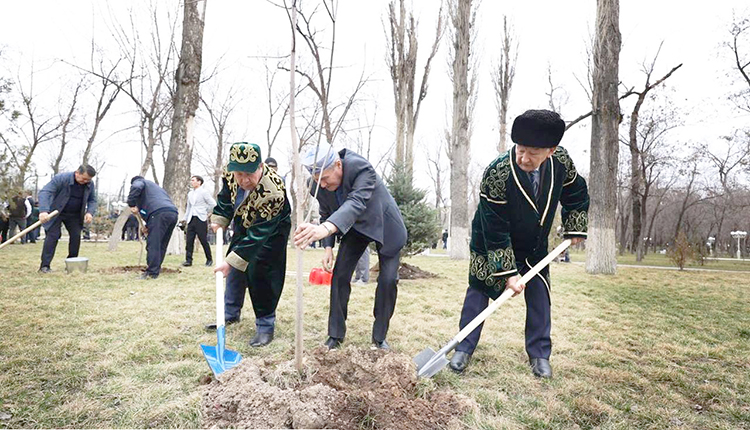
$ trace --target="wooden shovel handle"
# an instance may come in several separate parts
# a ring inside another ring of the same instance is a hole
[[[18,239],[22,237],[29,232],[40,226],[43,222],[40,220],[29,226],[0,245],[0,249],[14,242]],[[45,222],[49,221],[52,218],[57,215],[58,215],[59,211],[55,210],[49,214],[47,219]]]

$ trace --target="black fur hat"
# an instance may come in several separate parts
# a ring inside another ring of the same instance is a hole
[[[557,146],[562,139],[565,129],[565,123],[557,113],[549,110],[528,110],[515,119],[512,127],[511,138],[514,143],[525,146],[541,148],[551,148]]]

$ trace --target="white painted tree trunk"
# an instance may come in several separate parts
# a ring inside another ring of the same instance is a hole
[[[618,74],[619,56],[621,41],[619,29],[619,0],[597,0],[596,38],[594,48],[593,93],[590,176],[588,181],[591,201],[589,212],[589,233],[587,243],[586,271],[590,274],[614,274],[616,270],[616,222],[617,194],[610,191],[617,189],[618,153],[620,112],[618,94]]]

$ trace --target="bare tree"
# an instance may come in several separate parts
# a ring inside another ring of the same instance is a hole
[[[618,82],[619,56],[621,45],[621,37],[619,29],[619,0],[597,0],[596,34],[595,39],[594,54],[591,147],[590,172],[589,180],[591,199],[586,267],[587,273],[600,274],[612,274],[616,272],[615,226],[617,202],[616,193],[611,192],[617,185],[618,149],[618,126],[621,120],[618,97]]]
[[[418,51],[417,30],[417,24],[412,11],[406,12],[405,0],[391,0],[388,7],[389,32],[385,32],[389,48],[386,60],[389,67],[394,93],[396,124],[396,149],[395,162],[405,165],[407,175],[413,175],[413,153],[414,135],[418,119],[421,104],[427,95],[429,74],[432,60],[437,52],[444,30],[442,3],[440,7],[434,40],[429,54],[425,64],[420,86],[415,98],[417,58]]]
[[[102,122],[120,93],[121,87],[112,82],[117,71],[121,58],[111,64],[109,68],[105,68],[104,63],[104,59],[99,59],[99,74],[103,77],[98,77],[99,90],[96,103],[96,109],[93,118],[93,123],[88,133],[87,144],[82,157],[84,163],[88,163],[97,137],[99,128]],[[94,56],[95,48],[92,40],[91,59],[91,70],[94,70]]]
[[[645,75],[645,82],[642,91],[632,91],[638,96],[630,116],[628,146],[630,153],[631,172],[630,177],[630,186],[633,240],[633,249],[637,251],[637,261],[641,261],[643,256],[642,225],[645,214],[645,204],[649,194],[644,189],[644,178],[643,173],[644,165],[649,163],[642,160],[644,150],[653,151],[653,146],[665,132],[674,127],[673,125],[665,124],[660,121],[650,121],[642,132],[644,140],[639,140],[639,117],[641,109],[648,96],[649,92],[661,84],[683,65],[677,65],[661,78],[651,84],[651,80],[663,42],[659,46],[655,56],[650,64],[643,64],[642,70]],[[650,142],[643,141],[650,137]]]
[[[195,117],[200,101],[199,87],[201,78],[202,58],[202,45],[205,20],[206,0],[183,1],[184,10],[183,17],[181,49],[175,77],[176,90],[174,96],[174,102],[169,149],[165,165],[164,187],[181,214],[185,211],[187,197],[187,186],[191,173],[191,164],[194,141],[194,127]],[[175,231],[172,242],[179,242],[183,236]],[[173,252],[181,253],[181,247],[170,246]]]
[[[267,156],[271,156],[273,148],[282,129],[289,111],[289,102],[290,98],[288,90],[279,92],[274,85],[279,67],[270,68],[268,62],[264,62],[266,86],[266,95],[268,119],[266,130],[266,141],[268,149]],[[297,93],[301,90],[297,89]]]
[[[679,170],[680,176],[687,177],[687,182],[682,189],[682,193],[683,197],[677,212],[677,220],[674,229],[672,239],[676,239],[682,227],[682,223],[688,210],[711,197],[700,191],[699,186],[696,181],[700,175],[699,160],[699,151],[695,151],[686,161],[682,163],[683,168]]]
[[[445,199],[443,195],[443,191],[445,184],[447,167],[444,164],[445,147],[448,143],[445,139],[439,139],[437,145],[433,144],[424,145],[427,161],[428,173],[433,184],[435,196],[435,208],[438,209],[445,207]]]
[[[730,41],[726,43],[732,55],[733,67],[741,79],[744,88],[732,95],[732,99],[740,109],[750,112],[750,18],[735,16],[730,26]]]
[[[469,255],[469,248],[468,173],[470,154],[470,62],[473,28],[475,23],[476,9],[472,4],[472,0],[451,0],[449,4],[449,14],[452,25],[453,44],[451,52],[453,57],[451,75],[453,83],[453,103],[449,150],[451,171],[450,184],[451,212],[451,242],[450,257],[454,259],[467,259]]]
[[[65,114],[60,117],[61,124],[60,141],[60,147],[57,155],[51,166],[53,171],[53,175],[57,175],[59,173],[60,167],[68,142],[68,133],[76,108],[79,93],[83,85],[83,78],[77,84],[73,93],[68,110]]]
[[[507,16],[503,15],[503,36],[501,46],[501,55],[500,60],[491,73],[494,91],[496,108],[498,112],[499,130],[498,153],[504,153],[507,149],[507,117],[511,90],[512,88],[518,53],[518,43],[514,41],[514,34],[507,21]]]
[[[221,177],[225,161],[225,154],[224,147],[228,143],[227,139],[229,132],[227,125],[230,118],[237,106],[241,103],[242,99],[237,97],[238,92],[230,88],[226,93],[222,101],[218,102],[218,89],[212,93],[211,99],[208,101],[202,97],[201,101],[208,114],[215,139],[215,147],[213,161],[211,169],[214,186],[213,196],[217,196],[222,186]]]
[[[355,101],[359,92],[368,80],[362,75],[349,95],[339,103],[332,103],[331,99],[333,78],[335,67],[336,28],[338,4],[337,0],[320,0],[320,4],[309,13],[302,9],[302,4],[296,4],[296,13],[300,20],[296,26],[297,33],[302,39],[312,60],[312,71],[308,72],[298,67],[295,71],[304,81],[304,88],[309,89],[314,93],[317,105],[315,109],[320,111],[320,132],[329,144],[333,144],[336,136],[343,126],[347,116]],[[324,10],[324,21],[329,27],[330,38],[327,43],[321,39],[321,32],[317,30],[318,26],[312,22],[317,21],[317,17],[321,5]],[[284,66],[279,67],[285,70]]]
[[[21,147],[11,150],[17,170],[16,183],[19,188],[23,188],[27,172],[31,165],[33,156],[38,147],[45,142],[56,139],[59,135],[63,123],[53,115],[40,111],[37,105],[36,95],[34,91],[34,78],[35,72],[32,64],[32,71],[30,72],[28,89],[24,87],[23,82],[19,75],[17,81],[18,90],[22,100],[26,122],[20,125],[19,129],[26,142]]]
[[[125,29],[118,21],[113,22],[111,34],[120,47],[120,56],[127,65],[127,77],[123,79],[106,75],[94,70],[88,72],[113,84],[132,101],[140,117],[138,128],[142,149],[139,176],[146,176],[147,171],[152,170],[154,180],[158,185],[159,179],[154,162],[154,150],[159,143],[163,135],[169,131],[169,122],[165,120],[171,115],[172,98],[168,84],[168,77],[173,76],[174,60],[176,53],[174,42],[177,14],[169,22],[166,41],[162,39],[163,32],[160,26],[160,18],[158,10],[153,7],[148,11],[150,18],[150,28],[148,32],[149,39],[145,42],[140,38],[141,31],[136,27],[137,14],[131,11],[129,28]],[[119,232],[127,219],[129,212],[123,211],[116,221],[109,239],[108,250],[115,251],[120,238]]]

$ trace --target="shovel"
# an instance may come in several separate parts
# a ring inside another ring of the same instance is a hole
[[[466,326],[446,345],[437,352],[428,347],[416,356],[413,360],[417,366],[418,377],[424,377],[428,378],[433,376],[450,362],[445,356],[450,352],[476,328],[482,323],[498,308],[515,293],[512,289],[506,288],[499,298],[491,303],[487,308],[476,317]],[[542,260],[533,267],[520,279],[519,283],[524,284],[537,274],[555,258],[567,248],[571,243],[571,239],[566,239]]]
[[[40,220],[27,227],[14,236],[9,239],[5,242],[0,245],[0,249],[14,242],[18,239],[22,237],[39,226],[44,223]],[[50,212],[46,221],[45,222],[50,220],[58,214],[58,210],[53,210],[55,211]]]
[[[216,377],[223,372],[230,369],[238,364],[242,358],[240,354],[236,351],[225,349],[225,327],[224,304],[224,276],[222,272],[215,272],[216,286],[216,296],[217,346],[200,345],[207,362]],[[216,232],[216,267],[220,266],[223,261],[223,229],[219,228]]]

